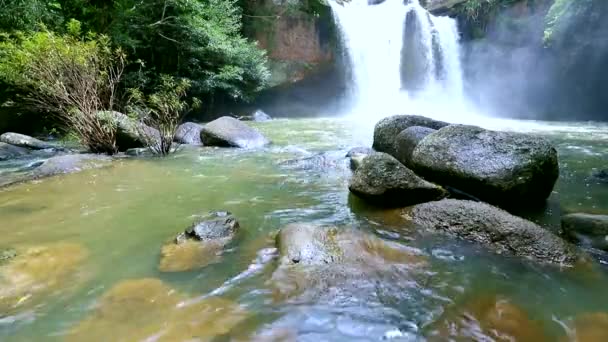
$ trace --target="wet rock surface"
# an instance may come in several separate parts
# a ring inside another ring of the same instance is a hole
[[[416,115],[396,115],[383,119],[377,123],[374,129],[373,148],[379,152],[384,152],[394,156],[396,155],[396,138],[398,134],[409,127],[418,126],[434,129],[439,129],[449,125],[448,123],[443,122]]]
[[[72,173],[90,169],[104,167],[109,165],[112,159],[108,156],[95,154],[79,154],[75,155],[65,155],[53,157],[45,161],[33,171],[33,176],[36,178],[41,178],[61,174]]]
[[[590,181],[597,183],[604,184],[608,184],[608,169],[600,169],[598,170],[594,170],[591,174],[589,178]]]
[[[67,341],[106,341],[110,340],[129,341],[175,341],[198,340],[208,341],[227,333],[248,316],[246,311],[237,304],[218,297],[212,297],[189,301],[187,297],[166,285],[160,280],[152,278],[145,278],[125,281],[114,286],[101,297],[93,313],[69,331],[67,337]]]
[[[552,341],[545,334],[541,325],[536,322],[521,308],[513,303],[509,299],[498,296],[483,295],[468,300],[463,304],[448,309],[431,328],[427,334],[428,341],[536,341]]]
[[[376,152],[372,148],[366,147],[356,147],[351,149],[347,152],[346,157],[349,158],[349,162],[351,170],[355,171],[362,163],[364,158],[369,155]]]
[[[200,219],[182,233],[178,234],[176,238],[164,245],[161,250],[161,257],[159,266],[159,270],[163,272],[177,272],[190,270],[203,267],[218,261],[222,253],[224,248],[232,239],[240,227],[238,222],[234,216],[228,212],[213,212]]]
[[[1,255],[6,258],[0,262],[0,316],[9,315],[25,308],[30,308],[54,291],[66,291],[76,285],[81,283],[84,278],[82,264],[88,256],[88,251],[80,245],[71,243],[55,243],[57,244],[46,245],[26,248],[22,250],[4,250]]]
[[[252,121],[257,122],[266,122],[272,120],[272,117],[261,110],[256,110],[252,115]]]
[[[233,147],[246,148],[255,148],[267,145],[271,142],[257,130],[249,126],[234,118],[225,116],[215,120],[205,125],[201,131],[201,140],[205,146]]]
[[[25,135],[17,133],[8,132],[0,135],[0,142],[20,147],[32,149],[36,150],[43,149],[48,149],[57,148],[59,147],[51,143],[45,142],[35,138]]]
[[[29,150],[25,148],[9,144],[2,142],[0,142],[0,161],[17,158],[25,156],[29,154]]]
[[[575,241],[580,242],[586,245],[590,245],[595,248],[606,250],[608,251],[608,215],[597,215],[581,213],[574,213],[563,216],[562,219],[562,231],[567,237]]]
[[[183,144],[200,145],[202,144],[200,133],[203,127],[203,125],[192,122],[187,122],[178,126],[175,136],[174,140],[179,143]]]
[[[412,171],[391,156],[385,153],[374,153],[364,158],[360,165],[354,173],[352,178],[349,183],[349,190],[354,194],[371,203],[382,206],[391,207],[401,207],[429,201],[438,200],[446,196],[447,192],[442,188],[419,177]]]
[[[482,244],[500,254],[510,254],[546,263],[568,266],[572,266],[585,257],[574,247],[549,231],[529,221],[512,215],[503,210],[485,203],[450,199],[445,199],[440,201],[419,204],[405,210],[405,215],[412,220],[414,224],[421,228],[452,234],[460,238]]]
[[[408,167],[412,167],[411,159],[413,152],[415,148],[425,137],[437,130],[431,128],[419,126],[413,126],[407,128],[399,133],[396,138],[396,153],[395,158]]]
[[[451,125],[425,137],[414,150],[412,157],[413,168],[418,174],[428,180],[463,191],[487,202],[504,207],[541,206],[552,191],[559,174],[558,159],[556,149],[544,138],[518,133],[496,132],[483,129],[475,126]]]

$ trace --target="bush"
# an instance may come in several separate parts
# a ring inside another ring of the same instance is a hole
[[[97,114],[102,111],[110,111],[114,109],[119,85],[125,66],[125,55],[121,50],[111,49],[108,37],[90,34],[82,40],[79,21],[71,21],[68,25],[68,34],[60,35],[43,28],[40,32],[26,34],[18,32],[12,35],[0,34],[0,79],[18,89],[22,92],[22,100],[39,110],[53,114],[70,130],[75,132],[85,146],[89,147],[92,152],[113,154],[117,151],[116,142],[116,128]]]
[[[136,117],[144,124],[139,127],[149,126],[159,131],[159,136],[150,135],[145,132],[139,132],[141,137],[147,137],[147,144],[157,155],[166,156],[171,152],[175,134],[180,123],[184,115],[190,108],[189,104],[183,100],[188,90],[191,86],[191,82],[184,79],[177,81],[172,76],[162,75],[160,83],[153,94],[146,96],[138,89],[132,89],[131,93],[129,109],[130,115]],[[198,107],[198,102],[196,99],[193,105]]]

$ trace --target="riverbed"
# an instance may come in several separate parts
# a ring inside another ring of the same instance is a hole
[[[45,284],[45,289],[24,294],[20,301],[6,313],[0,312],[0,339],[8,341],[72,340],[107,341],[145,335],[150,340],[163,340],[163,333],[195,317],[229,307],[220,317],[212,317],[194,334],[204,340],[249,340],[255,337],[267,340],[337,341],[374,340],[432,340],[441,334],[440,324],[451,311],[474,307],[479,303],[507,301],[533,324],[520,329],[536,329],[549,340],[565,337],[575,318],[588,313],[608,312],[607,275],[603,253],[596,252],[594,268],[582,271],[547,267],[505,256],[497,256],[479,246],[401,228],[397,215],[364,207],[349,195],[347,185],[350,174],[345,154],[352,146],[370,146],[373,124],[364,126],[342,119],[281,119],[254,125],[274,142],[270,147],[251,150],[204,148],[185,148],[167,158],[121,158],[107,167],[10,186],[0,190],[0,246],[26,250],[37,247],[69,250],[56,256],[71,261],[49,260],[48,266],[70,267],[66,275]],[[345,284],[333,284],[329,295],[296,300],[281,300],[272,294],[271,274],[276,266],[273,234],[285,224],[301,222],[358,229],[405,246],[426,258],[425,267],[397,269],[377,277],[362,276]],[[608,125],[593,123],[553,123],[491,120],[483,124],[489,128],[527,132],[542,135],[554,142],[560,155],[560,178],[545,211],[521,214],[557,232],[561,213],[568,212],[608,213],[608,184],[599,184],[588,178],[594,169],[608,167]],[[239,219],[241,230],[215,262],[203,268],[184,272],[160,272],[158,267],[161,246],[189,225],[199,215],[218,210],[230,211]],[[473,325],[464,340],[476,333]],[[167,293],[180,295],[162,300]],[[38,272],[48,272],[43,263]],[[184,313],[184,304],[191,309]]]

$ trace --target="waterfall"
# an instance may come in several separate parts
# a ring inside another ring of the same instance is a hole
[[[415,113],[437,117],[449,116],[448,110],[452,113],[463,105],[463,86],[459,47],[459,36],[456,21],[448,17],[437,17],[432,15],[421,6],[417,0],[353,0],[341,2],[330,1],[344,51],[345,60],[348,61],[349,92],[345,107],[349,113],[363,117],[376,119],[398,113]]]

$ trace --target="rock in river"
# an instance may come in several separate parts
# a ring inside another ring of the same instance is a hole
[[[419,126],[413,126],[407,128],[398,134],[396,138],[396,153],[395,158],[408,167],[412,167],[411,158],[414,150],[417,145],[427,136],[436,131],[436,130],[431,128]]]
[[[412,171],[398,161],[393,157],[385,153],[373,153],[363,159],[360,167],[358,167],[349,183],[349,190],[354,194],[376,205],[391,207],[401,207],[440,199],[446,196],[446,191],[440,187],[425,180],[419,177]]]
[[[525,134],[517,133],[489,131],[479,127],[462,125],[451,125],[425,137],[414,150],[412,157],[413,169],[424,178],[444,186],[449,186],[488,202],[503,207],[521,207],[529,205],[542,205],[551,193],[559,173],[557,151],[546,139]]]
[[[562,219],[562,229],[564,234],[575,241],[581,242],[592,246],[599,249],[608,250],[608,215],[595,215],[582,213],[566,214]]]
[[[95,154],[77,154],[75,155],[65,155],[53,157],[47,160],[34,170],[33,174],[35,178],[39,178],[51,176],[59,174],[72,173],[94,168],[100,168],[109,165],[112,159],[108,156]]]
[[[512,254],[542,262],[568,266],[572,266],[584,257],[576,248],[549,231],[527,220],[514,216],[503,210],[485,203],[450,199],[420,204],[406,210],[405,214],[419,227],[452,234],[466,240],[480,243],[500,254]]]
[[[29,154],[29,150],[25,148],[5,143],[4,142],[0,142],[0,161],[16,158],[18,158]]]
[[[372,148],[366,147],[356,147],[351,149],[350,149],[346,155],[347,159],[348,157],[350,161],[350,166],[351,170],[355,171],[362,163],[364,158],[371,154],[375,152]]]
[[[174,139],[177,142],[182,144],[201,145],[202,143],[200,133],[203,127],[204,126],[193,122],[187,122],[178,126]]]
[[[257,130],[234,118],[225,116],[215,120],[205,125],[201,131],[201,140],[205,146],[210,146],[229,147],[250,148],[263,147],[271,142],[266,138]]]
[[[12,145],[37,150],[42,149],[46,149],[59,148],[56,145],[46,142],[40,140],[29,136],[17,133],[8,132],[0,135],[0,142]]]
[[[373,148],[379,152],[384,152],[394,156],[396,156],[396,138],[399,133],[409,127],[416,126],[427,127],[433,129],[439,129],[448,125],[447,123],[416,115],[396,115],[383,119],[377,123],[374,129]]]
[[[158,145],[160,140],[160,132],[156,129],[137,121],[122,113],[113,111],[104,111],[99,113],[101,120],[115,124],[117,129],[116,136],[116,141],[119,151],[125,151],[131,148],[145,147],[149,146]]]
[[[221,298],[215,297],[189,300],[186,296],[171,288],[161,281],[153,278],[146,278],[123,281],[114,286],[101,297],[91,315],[82,321],[67,333],[67,341],[211,341],[228,332],[248,317],[247,312],[237,304]]]
[[[178,234],[176,238],[162,246],[159,269],[164,272],[174,272],[185,271],[205,266],[218,261],[221,254],[224,248],[232,239],[239,228],[239,223],[230,212],[214,212],[199,220],[182,233]]]

